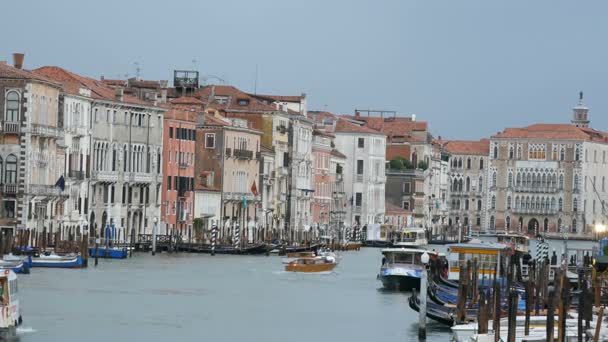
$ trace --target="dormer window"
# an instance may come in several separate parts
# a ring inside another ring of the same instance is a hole
[[[214,98],[214,102],[218,104],[224,104],[228,102],[228,100],[227,96],[215,96]]]
[[[243,106],[247,106],[249,104],[249,100],[247,99],[239,99],[238,101],[238,105]]]

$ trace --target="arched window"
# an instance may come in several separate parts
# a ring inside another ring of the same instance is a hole
[[[161,159],[161,152],[160,147],[157,151],[157,166],[156,164],[157,169],[157,173],[160,174],[161,174],[161,164],[162,166]]]
[[[515,209],[520,209],[520,198],[517,196],[516,195],[515,202]]]
[[[578,230],[577,224],[577,220],[574,218],[573,217],[572,224],[572,232],[576,233]]]
[[[563,189],[564,185],[564,178],[563,174],[560,174],[559,178],[559,182],[558,187],[560,190]]]
[[[604,193],[605,189],[605,176],[602,176],[602,190]]]
[[[491,209],[495,209],[496,207],[496,197],[493,195],[491,199]]]
[[[557,222],[557,230],[558,232],[561,231],[562,225],[562,220],[560,217]]]
[[[511,209],[511,196],[508,196],[507,199],[507,209]]]
[[[112,157],[112,171],[116,171],[118,170],[117,166],[118,160],[117,162],[118,155],[117,146],[115,145],[113,146]]]
[[[5,115],[5,122],[19,122],[19,108],[20,96],[17,91],[9,91],[6,95],[6,102],[5,106],[6,110]]]
[[[482,201],[480,200],[478,200],[477,205],[477,210],[480,211],[481,211],[482,207]]]
[[[458,161],[458,168],[462,168],[462,164],[463,166],[462,162],[462,158],[459,158]]]
[[[565,148],[563,147],[561,147],[560,152],[560,161],[564,161],[565,159]]]
[[[578,175],[574,175],[573,184],[573,188],[574,190],[578,190],[578,187],[579,179]]]
[[[492,187],[496,187],[497,185],[497,173],[495,170],[492,175]]]
[[[470,190],[470,179],[468,176],[466,179],[466,191],[469,192]]]
[[[513,173],[511,172],[509,172],[508,177],[508,187],[512,187],[513,185]]]
[[[561,198],[559,198],[558,203],[558,211],[560,211],[560,213],[563,209],[563,199]]]
[[[122,160],[123,166],[123,171],[126,172],[127,172],[128,162],[128,149],[126,143],[123,148],[123,162]]]
[[[463,182],[461,178],[458,182],[458,191],[461,192],[462,192],[463,188]]]
[[[513,159],[514,157],[514,150],[513,146],[510,146],[509,149],[509,159]]]
[[[9,155],[8,155],[6,159],[5,172],[4,183],[7,184],[16,184],[17,182],[17,158],[15,155],[11,154]]]
[[[469,200],[465,200],[464,202],[465,206],[465,210],[467,210],[468,212],[469,208]]]
[[[550,208],[548,208],[552,211],[556,210],[555,209],[555,198],[551,198]]]
[[[577,212],[578,210],[578,200],[575,198],[573,201],[573,212]]]
[[[494,216],[491,216],[490,219],[490,228],[493,229],[495,228],[495,220]]]
[[[522,159],[522,146],[520,145],[518,145],[517,150],[517,159],[520,159],[518,160]]]
[[[483,170],[484,168],[484,159],[482,158],[480,158],[479,167],[480,170]]]
[[[493,157],[494,159],[498,159],[498,148],[495,144],[493,151]]]
[[[546,187],[547,183],[546,175],[544,174],[543,174],[541,179],[541,183],[542,187]]]
[[[529,187],[533,187],[533,177],[531,173],[528,173],[527,176],[527,186]]]
[[[478,187],[480,194],[483,190],[483,179],[480,175],[479,180],[479,185]]]
[[[517,173],[516,180],[517,183],[516,184],[518,187],[521,186],[521,174],[519,173]]]
[[[0,156],[0,184],[1,184],[5,183],[3,182],[3,178],[4,172],[3,173],[4,165],[3,160]]]
[[[471,169],[471,159],[469,158],[467,158],[467,169]]]
[[[575,150],[575,161],[579,161],[580,159],[580,147],[577,146]]]
[[[507,216],[506,219],[506,228],[509,229],[511,228],[511,220],[509,216]]]
[[[457,200],[457,206],[456,204],[457,208],[457,209],[461,209],[461,204],[460,200]]]

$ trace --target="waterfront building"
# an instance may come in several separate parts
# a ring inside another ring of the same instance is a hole
[[[10,66],[5,63],[0,63],[0,106],[3,117],[0,145],[0,179],[2,195],[2,202],[0,208],[0,226],[4,232],[11,232],[23,228],[43,230],[50,232],[57,231],[59,217],[62,213],[61,205],[69,193],[54,185],[64,173],[65,155],[65,142],[62,129],[63,121],[60,115],[60,103],[61,85],[53,80],[41,75],[23,69],[24,54],[14,54],[14,66]]]
[[[218,85],[209,85],[196,90],[196,96],[214,107],[207,112],[215,113],[226,118],[239,118],[247,120],[252,129],[262,132],[261,146],[274,153],[274,163],[266,181],[273,184],[271,188],[272,193],[268,194],[273,198],[267,201],[268,210],[274,209],[270,212],[261,210],[258,214],[269,217],[269,223],[276,231],[277,237],[282,238],[286,237],[287,226],[289,221],[288,202],[287,196],[291,183],[289,148],[290,115],[279,105],[268,100],[264,102],[232,86]]]
[[[203,111],[202,101],[197,99],[184,97],[172,101],[168,110],[164,116],[163,129],[163,178],[161,204],[161,228],[159,232],[163,234],[169,233],[178,234],[191,241],[193,237],[194,202],[195,156],[196,134],[196,124],[198,120],[199,113]]]
[[[302,93],[304,94],[298,95],[272,95],[252,94],[248,94],[269,105],[274,105],[279,107],[285,112],[289,111],[300,114],[307,117],[307,101],[306,94]]]
[[[490,138],[488,177],[488,191],[486,199],[487,212],[486,216],[487,230],[520,230],[524,232],[552,235],[560,235],[566,232],[571,235],[592,237],[594,225],[600,223],[606,224],[603,212],[606,195],[606,168],[608,149],[608,134],[589,127],[588,108],[583,105],[582,100],[573,109],[572,124],[536,124],[519,128],[508,128]]]
[[[259,163],[261,158],[260,143],[261,132],[252,128],[248,120],[237,118],[222,118],[216,111],[215,115],[205,114],[203,119],[198,119],[196,140],[202,143],[196,145],[195,158],[195,172],[199,179],[195,185],[196,193],[209,197],[209,190],[215,188],[221,189],[220,217],[209,217],[219,223],[219,239],[233,238],[237,224],[242,241],[252,242],[258,240],[259,214],[259,207],[261,203],[258,186],[260,167]]]
[[[344,172],[347,160],[346,156],[334,148],[330,153],[330,171],[329,169],[331,195],[332,199],[330,203],[329,212],[329,230],[322,230],[324,235],[330,235],[334,237],[339,237],[338,233],[345,227],[345,218],[347,213],[348,199],[345,192],[344,177]]]
[[[313,144],[312,148],[313,164],[313,196],[311,212],[312,214],[312,221],[317,231],[320,229],[327,230],[330,222],[330,212],[332,196],[331,154],[334,135],[318,130],[313,130]]]
[[[438,141],[449,154],[449,187],[448,198],[449,210],[448,227],[453,228],[460,226],[466,231],[485,231],[485,218],[487,186],[487,172],[490,140],[486,138],[478,141],[466,141],[456,140]]]
[[[260,178],[258,184],[260,184],[261,206],[261,213],[260,224],[263,230],[263,238],[266,240],[276,236],[278,236],[276,228],[274,225],[275,205],[276,193],[275,187],[277,186],[276,182],[275,159],[275,150],[265,147],[263,143],[261,145],[260,173]]]
[[[405,169],[399,170],[388,167],[386,170],[386,187],[385,191],[386,211],[387,222],[399,227],[422,227],[425,223],[425,208],[423,205],[425,202],[425,195],[424,191],[425,181],[425,171],[421,169]]]
[[[60,83],[67,89],[78,89],[79,93],[90,95],[90,109],[88,113],[90,120],[90,139],[86,170],[90,174],[89,189],[84,201],[83,207],[92,233],[97,232],[104,236],[108,227],[116,228],[118,235],[122,238],[132,235],[152,233],[152,225],[157,224],[160,219],[162,168],[163,115],[166,110],[125,94],[122,88],[113,89],[94,79],[78,75],[58,67],[43,67],[36,70],[37,73]]]
[[[315,232],[310,230],[313,222],[311,213],[312,195],[314,191],[312,183],[313,157],[312,155],[313,121],[300,114],[290,114],[289,139],[289,155],[288,155],[290,175],[290,182],[287,194],[288,199],[289,235],[292,240],[301,240],[305,238],[309,239],[314,236]]]
[[[346,226],[353,226],[384,222],[385,206],[385,187],[386,137],[383,133],[343,118],[339,118],[335,123],[334,132],[336,149],[346,156],[346,162],[344,168],[344,187],[349,203],[345,217]]]

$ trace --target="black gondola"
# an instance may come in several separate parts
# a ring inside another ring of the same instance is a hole
[[[267,245],[262,243],[263,244],[258,244],[246,246],[240,248],[230,245],[216,245],[215,250],[215,254],[222,254],[245,255],[260,255],[265,254],[269,251]],[[211,245],[198,245],[191,248],[192,252],[209,254],[212,250]]]

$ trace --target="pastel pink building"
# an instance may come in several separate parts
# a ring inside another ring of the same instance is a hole
[[[332,196],[332,183],[330,169],[330,160],[331,156],[333,135],[317,130],[313,131],[313,144],[312,148],[313,158],[313,185],[314,191],[312,205],[312,221],[314,225],[324,229],[328,227],[330,222],[330,211]]]

